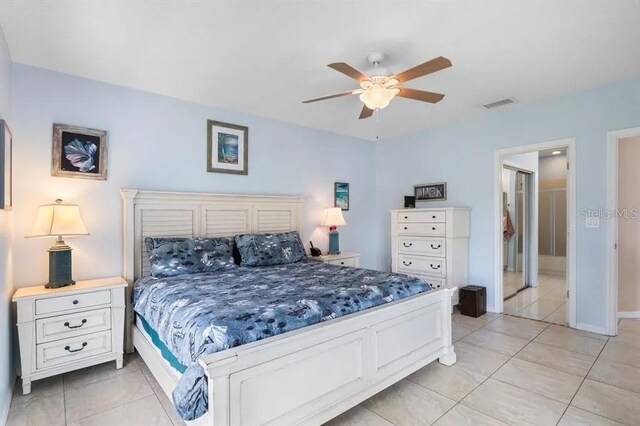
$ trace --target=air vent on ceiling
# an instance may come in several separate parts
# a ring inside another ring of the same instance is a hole
[[[501,100],[500,100],[483,105],[486,109],[491,109],[511,104],[516,103],[516,100],[512,98],[506,98]]]

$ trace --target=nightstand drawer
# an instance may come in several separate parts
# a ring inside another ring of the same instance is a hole
[[[36,368],[41,369],[72,362],[111,351],[111,331],[109,330],[83,336],[75,337],[42,344],[36,346]]]
[[[107,330],[111,328],[111,308],[104,308],[96,310],[84,312],[63,315],[47,318],[36,320],[36,343],[41,343]]]
[[[355,267],[356,265],[355,258],[345,258],[343,259],[331,260],[327,262],[329,264],[341,266]]]
[[[44,298],[35,300],[35,306],[36,314],[39,315],[47,314],[95,306],[109,304],[111,301],[111,292],[107,290],[101,291],[65,296]]]

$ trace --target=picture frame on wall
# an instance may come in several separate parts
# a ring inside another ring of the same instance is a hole
[[[207,171],[214,173],[221,173],[243,175],[248,175],[248,127],[212,120],[207,120]]]
[[[349,210],[350,199],[349,188],[349,183],[339,182],[334,182],[334,207],[340,207],[344,212]]]
[[[53,123],[52,161],[52,176],[101,180],[107,180],[107,160],[108,150],[107,131],[57,123]]]
[[[7,210],[11,210],[12,206],[12,163],[13,145],[12,134],[5,120],[0,120],[0,179],[2,180],[0,184],[0,209]]]
[[[447,199],[447,187],[446,182],[440,182],[436,183],[414,185],[414,189],[415,201],[443,201]]]

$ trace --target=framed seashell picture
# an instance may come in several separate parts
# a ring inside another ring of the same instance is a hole
[[[63,177],[73,177],[102,180],[107,180],[107,131],[62,124],[54,123],[53,128],[52,171],[52,176]]]
[[[243,175],[248,175],[248,127],[210,120],[207,120],[207,172],[234,174]]]

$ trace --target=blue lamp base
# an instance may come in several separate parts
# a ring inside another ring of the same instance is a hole
[[[329,249],[328,254],[340,254],[339,245],[339,234],[337,230],[333,230],[329,232]]]
[[[49,254],[49,281],[45,286],[45,288],[57,288],[75,284],[75,282],[72,278],[71,253],[72,249],[61,241],[59,241],[48,250]]]

